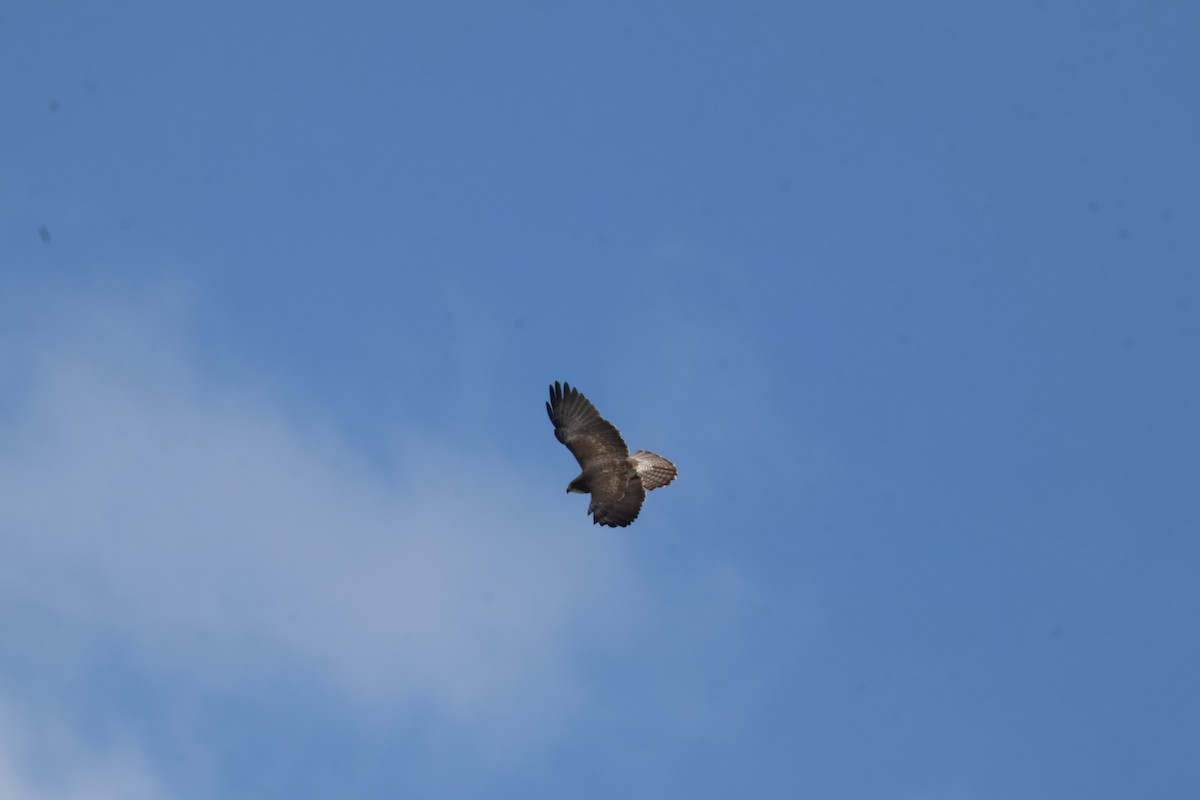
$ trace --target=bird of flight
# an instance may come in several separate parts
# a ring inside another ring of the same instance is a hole
[[[555,437],[570,450],[583,470],[567,487],[567,492],[590,493],[592,498],[587,511],[593,516],[593,523],[615,527],[626,527],[636,519],[646,496],[646,491],[670,484],[679,473],[674,464],[659,455],[641,449],[631,455],[617,428],[601,417],[591,402],[575,388],[556,381],[550,388],[550,400],[546,405],[548,414],[555,427]]]

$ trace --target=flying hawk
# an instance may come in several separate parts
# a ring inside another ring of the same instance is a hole
[[[546,405],[548,414],[555,427],[555,435],[574,455],[583,472],[567,486],[567,492],[590,493],[592,498],[588,508],[594,523],[615,527],[626,527],[636,519],[646,496],[646,491],[670,484],[679,473],[674,464],[659,455],[640,449],[630,456],[628,448],[616,427],[601,417],[593,405],[577,389],[556,381],[550,388],[550,400]]]

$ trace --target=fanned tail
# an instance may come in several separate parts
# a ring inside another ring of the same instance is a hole
[[[666,459],[654,453],[642,450],[638,450],[630,457],[645,489],[652,490],[669,484],[678,476],[678,471],[675,465]]]

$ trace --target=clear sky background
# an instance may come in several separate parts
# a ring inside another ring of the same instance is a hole
[[[1200,5],[1182,1],[658,3],[79,3],[15,0],[0,12],[0,796],[22,800],[471,797],[730,797],[931,800],[1200,796]],[[545,417],[546,386],[556,378],[578,384],[632,444],[676,461],[680,479],[652,495],[631,529],[592,527],[584,498],[563,492],[577,468]]]

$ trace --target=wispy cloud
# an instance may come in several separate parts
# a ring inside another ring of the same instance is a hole
[[[8,352],[23,363],[0,426],[0,591],[3,602],[54,621],[35,633],[10,630],[1,649],[36,660],[43,651],[46,669],[66,669],[79,643],[104,636],[148,671],[182,675],[201,685],[227,688],[251,677],[297,672],[364,708],[415,706],[491,751],[508,752],[551,735],[552,721],[586,700],[587,687],[575,665],[579,647],[610,641],[635,619],[642,585],[620,539],[557,530],[549,511],[539,510],[522,465],[507,462],[486,446],[472,452],[450,449],[433,433],[395,428],[395,469],[384,473],[338,439],[328,427],[291,413],[260,386],[216,380],[191,368],[177,330],[122,307],[102,306],[66,335],[24,325]]]
[[[146,761],[134,747],[109,748],[99,753],[82,745],[78,738],[61,726],[41,724],[35,737],[27,731],[21,733],[6,710],[0,705],[0,796],[8,800],[160,800],[167,797]],[[44,753],[41,762],[33,757],[38,749],[52,751],[59,756],[53,769],[47,768]],[[70,767],[63,770],[62,763],[69,763]]]

